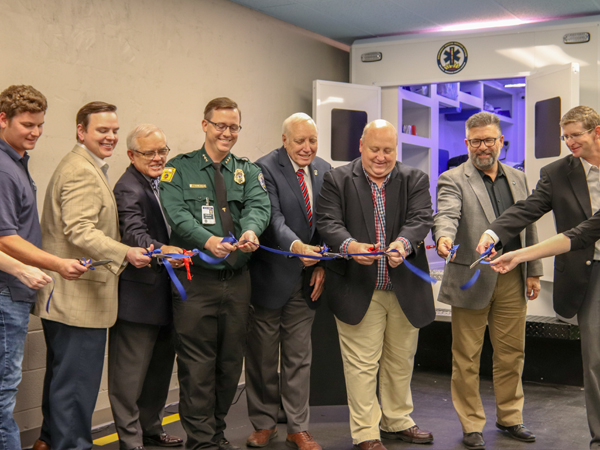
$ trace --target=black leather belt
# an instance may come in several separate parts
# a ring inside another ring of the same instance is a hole
[[[192,273],[196,273],[203,277],[208,277],[215,278],[220,281],[227,281],[235,277],[240,275],[248,270],[247,264],[241,267],[236,269],[229,268],[219,269],[212,270],[197,266],[192,266],[190,269]]]

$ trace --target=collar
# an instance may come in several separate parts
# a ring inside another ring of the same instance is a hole
[[[27,152],[25,152],[24,156],[22,156],[15,150],[5,141],[2,139],[0,139],[0,150],[3,151],[9,156],[16,162],[18,162],[22,159],[28,160],[29,156]]]
[[[586,176],[589,176],[589,173],[592,168],[597,166],[594,166],[586,160],[585,159],[580,157],[581,158],[579,158],[583,166]]]
[[[100,158],[92,152],[83,144],[77,141],[77,145],[81,147],[87,151],[92,158],[93,160],[100,169],[104,169],[104,166],[108,166],[108,164],[105,160]]]
[[[505,173],[500,162],[498,162],[498,166],[496,178],[497,179],[501,177],[505,176]],[[483,180],[486,176],[487,177],[491,179],[492,178],[469,161],[477,171]]]
[[[209,166],[212,166],[213,161],[207,153],[204,144],[198,152],[198,156],[200,159],[200,168],[203,169]],[[222,167],[227,168],[231,172],[233,172],[233,154],[229,153],[221,162]]]
[[[286,151],[286,155],[290,161],[294,169],[294,172],[297,173],[299,169],[303,169],[306,175],[309,175],[308,166],[301,167],[294,161],[292,159]]]
[[[365,166],[362,166],[363,172],[367,180],[371,186],[372,187],[373,185],[377,186],[377,184],[373,181],[371,179],[364,167]],[[382,189],[385,187],[391,177],[392,171],[390,171],[384,180],[382,184]]]

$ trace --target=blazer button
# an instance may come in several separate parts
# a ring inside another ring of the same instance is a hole
[[[593,263],[592,262],[588,260],[585,264],[588,266],[589,266]]]
[[[111,270],[109,269],[111,269],[111,265],[109,264],[106,265],[107,269]]]

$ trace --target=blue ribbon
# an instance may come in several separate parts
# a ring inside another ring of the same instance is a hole
[[[51,299],[53,295],[53,293],[55,286],[55,281],[52,277],[53,285],[51,292],[47,301],[46,310],[47,313],[49,313],[49,308]]]
[[[187,300],[187,295],[183,286],[176,275],[172,266],[168,259],[181,259],[190,258],[194,256],[198,256],[204,262],[212,265],[221,263],[230,255],[228,254],[222,258],[218,258],[212,257],[202,252],[197,249],[193,249],[192,251],[185,254],[169,253],[162,254],[161,249],[155,249],[155,250],[144,253],[144,255],[151,257],[159,254],[163,256],[162,261],[174,285],[178,291],[183,301]],[[232,235],[223,238],[221,242],[230,243],[232,244],[238,242]]]
[[[461,288],[459,289],[464,290],[469,289],[477,280],[480,274],[480,269],[477,269],[475,273],[468,282],[463,285],[459,287]]]
[[[477,269],[473,276],[463,285],[459,287],[462,290],[470,289],[477,280],[481,272],[480,269]],[[491,252],[494,247],[494,243],[492,243],[481,255],[480,253],[480,257],[488,256],[492,253]],[[484,264],[488,265],[492,263],[484,260],[480,260],[479,264]]]
[[[328,253],[328,249],[326,246],[318,253],[327,254],[326,256],[316,256],[300,254],[275,249],[251,242],[252,241],[245,241],[251,243],[264,250],[274,253],[288,256],[324,260],[330,260],[338,258],[342,258],[358,256],[371,256],[386,255],[390,252],[398,252],[398,250],[394,249],[388,252],[384,251],[364,253],[352,253],[348,254],[334,253]],[[405,266],[413,273],[425,281],[432,283],[437,283],[437,280],[433,278],[428,274],[407,261],[406,258],[403,258]]]

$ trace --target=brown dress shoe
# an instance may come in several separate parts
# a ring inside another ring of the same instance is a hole
[[[381,437],[385,439],[397,440],[401,440],[405,442],[417,444],[424,444],[433,442],[433,435],[429,432],[424,430],[420,430],[418,426],[414,425],[413,427],[407,429],[396,432],[388,432],[380,429]]]
[[[32,450],[51,450],[50,446],[44,441],[39,439],[37,440],[36,440],[32,448]]]
[[[248,438],[246,444],[249,447],[254,447],[259,448],[267,446],[271,440],[277,437],[277,427],[270,430],[264,429],[257,430],[252,433]]]
[[[158,435],[150,436],[143,436],[143,444],[148,445],[164,447],[170,447],[181,446],[183,443],[183,439],[179,437],[170,435],[164,432]]]
[[[361,449],[362,450],[387,450],[380,440],[367,440],[355,445],[355,447],[357,447]]]
[[[290,447],[301,450],[322,450],[322,448],[313,438],[311,434],[307,431],[303,431],[296,433],[288,434],[286,440],[286,444]]]

